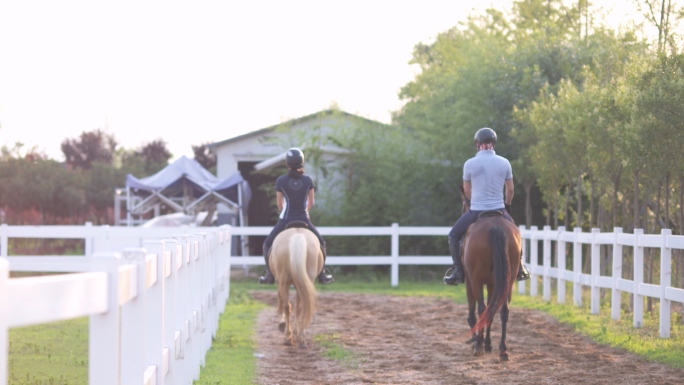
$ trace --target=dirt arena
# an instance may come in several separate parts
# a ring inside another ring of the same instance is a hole
[[[320,293],[315,319],[308,331],[309,349],[283,346],[284,336],[278,331],[276,314],[277,300],[275,292],[252,292],[254,298],[272,306],[261,312],[257,322],[256,352],[264,356],[257,360],[257,384],[266,385],[307,384],[558,384],[683,384],[684,371],[649,362],[618,349],[598,345],[541,312],[517,309],[511,310],[507,343],[511,361],[501,363],[498,358],[500,327],[498,315],[492,328],[493,353],[478,357],[472,356],[469,344],[464,343],[468,333],[466,305],[456,305],[450,300],[419,297],[402,297],[339,293]],[[313,339],[317,334],[353,353],[350,357],[342,362],[325,357],[323,347]]]

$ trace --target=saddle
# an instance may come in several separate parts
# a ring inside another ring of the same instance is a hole
[[[495,217],[500,216],[498,217],[503,217],[503,213],[501,211],[497,210],[488,210],[481,212],[478,216],[477,220],[490,217]]]
[[[300,221],[292,221],[286,225],[286,229],[293,228],[307,228],[308,230],[308,226],[306,222]]]

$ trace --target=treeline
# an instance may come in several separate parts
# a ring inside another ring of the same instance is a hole
[[[684,56],[679,52],[681,44],[674,30],[683,13],[674,1],[641,1],[645,13],[642,25],[625,26],[619,31],[602,24],[599,13],[586,1],[530,0],[514,2],[508,11],[490,9],[440,34],[432,44],[417,44],[411,61],[421,67],[421,73],[402,88],[400,95],[406,104],[394,114],[391,127],[341,129],[328,139],[351,150],[350,159],[339,171],[347,179],[338,188],[346,191],[334,215],[320,214],[319,221],[349,225],[386,225],[394,221],[406,225],[451,225],[460,216],[462,164],[475,154],[473,135],[479,127],[492,127],[500,137],[495,151],[511,160],[517,189],[512,210],[519,224],[610,229],[618,225],[629,233],[636,227],[654,233],[665,227],[680,235],[684,226],[684,85]],[[658,33],[656,42],[644,37],[650,28]]]
[[[97,224],[113,224],[114,189],[125,187],[125,175],[149,176],[165,167],[172,156],[164,141],[159,139],[146,143],[135,149],[119,148],[115,137],[98,129],[90,132],[83,132],[78,138],[67,138],[60,144],[66,162],[59,162],[34,149],[24,149],[21,144],[0,149],[0,222],[15,225],[82,224],[87,221]],[[216,161],[203,143],[192,147],[196,159],[206,167],[210,169],[215,167]]]

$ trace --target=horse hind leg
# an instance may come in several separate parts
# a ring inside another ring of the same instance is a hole
[[[294,336],[294,340],[297,344],[299,348],[304,349],[308,347],[306,340],[306,334],[302,327],[300,323],[302,316],[303,310],[302,299],[298,290],[297,293],[297,298],[295,316]]]
[[[284,345],[291,346],[293,342],[292,340],[293,336],[290,322],[291,306],[289,299],[289,290],[288,285],[284,284],[278,286],[279,307],[278,312],[280,316],[279,326],[279,330],[285,334],[285,338]]]
[[[500,350],[499,357],[500,361],[508,361],[509,357],[507,352],[506,337],[507,327],[507,323],[509,315],[509,309],[507,301],[503,306],[501,310],[502,334],[499,350]]]
[[[484,341],[484,351],[487,353],[491,353],[492,351],[491,337],[490,333],[491,329],[491,324],[489,324],[486,329]]]
[[[486,329],[484,343],[484,351],[487,353],[491,353],[492,351],[491,334],[491,324],[492,323],[488,324]],[[489,307],[490,298],[490,294],[488,293],[491,293],[493,289],[492,285],[487,285],[488,297],[487,301]]]
[[[469,325],[471,329],[475,326],[477,319],[475,313],[476,303],[476,299],[472,292],[472,289],[467,278],[466,281],[466,291],[468,299],[468,316],[467,320]],[[477,342],[477,335],[473,332],[471,338],[465,342],[471,344]]]
[[[484,340],[484,328],[477,332],[477,338],[476,342],[474,342],[472,346],[473,354],[477,356],[484,354],[484,348],[483,350]],[[478,317],[481,317],[485,309],[484,296],[484,287],[478,287],[479,292],[477,296],[478,310]]]

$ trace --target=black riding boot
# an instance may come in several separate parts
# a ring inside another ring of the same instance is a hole
[[[521,260],[518,273],[516,279],[518,281],[523,281],[529,279],[530,279],[531,275],[529,271],[524,264],[521,257]]]
[[[334,282],[334,279],[330,271],[324,266],[322,270],[319,274],[318,276],[318,280],[320,284],[329,284]],[[325,265],[326,255],[326,248],[325,244],[321,244],[321,250],[323,254],[324,263]]]
[[[269,260],[270,248],[266,247],[266,245],[265,244],[263,248],[264,250],[264,257],[266,268],[264,272],[260,278],[259,279],[259,284],[273,284],[275,283],[275,279],[269,267]]]
[[[449,238],[449,247],[453,261],[453,266],[449,269],[447,271],[443,279],[445,284],[452,285],[456,285],[459,283],[464,283],[464,278],[463,265],[461,259],[461,248],[459,243],[455,239]]]

